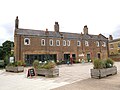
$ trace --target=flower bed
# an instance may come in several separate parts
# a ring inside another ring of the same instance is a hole
[[[6,66],[5,70],[6,68],[6,71],[11,72],[23,72],[24,71],[24,67],[22,66],[16,66],[18,67],[12,66]]]
[[[50,61],[45,63],[39,64],[39,61],[35,60],[33,63],[34,69],[35,67],[36,73],[37,75],[41,75],[46,77],[50,77],[59,76],[59,70],[60,69],[56,68],[56,64],[54,62]]]
[[[59,69],[55,68],[49,69],[39,68],[41,69],[36,69],[36,73],[37,75],[41,75],[46,77],[50,77],[59,76]]]
[[[98,69],[91,69],[91,77],[94,78],[100,78],[98,79],[112,75],[117,74],[117,67],[113,66],[115,67],[108,68]]]
[[[108,60],[94,60],[94,64],[93,62],[94,66],[94,67],[95,68],[91,69],[91,77],[94,78],[100,78],[98,79],[112,75],[117,74],[117,67],[115,66],[113,66],[113,61],[110,59],[106,59]]]
[[[5,68],[7,72],[23,72],[24,70],[25,63],[22,61],[17,61],[13,63],[9,63]]]

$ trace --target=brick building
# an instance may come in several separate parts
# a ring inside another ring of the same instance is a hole
[[[113,39],[112,35],[110,35],[109,38],[109,54],[111,55],[115,55],[120,54],[120,38],[116,39]]]
[[[88,28],[86,24],[83,29],[83,33],[76,33],[60,32],[59,30],[59,26],[58,22],[55,22],[54,29],[54,31],[48,31],[48,29],[44,30],[37,30],[25,29],[19,28],[19,21],[18,17],[16,17],[15,24],[14,43],[15,43],[14,52],[15,56],[15,60],[26,60],[24,61],[28,64],[33,64],[31,63],[35,60],[45,61],[43,60],[53,60],[57,61],[58,60],[62,60],[66,61],[67,60],[71,57],[75,60],[79,60],[83,59],[86,60],[86,61],[91,59],[92,60],[95,58],[99,58],[104,59],[108,57],[108,39],[104,36],[102,34],[96,35],[92,35],[88,33]]]

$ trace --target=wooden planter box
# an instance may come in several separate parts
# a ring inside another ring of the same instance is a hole
[[[96,78],[100,79],[100,78],[112,75],[117,74],[117,67],[114,66],[114,67],[102,69],[91,69],[91,76],[92,78]]]
[[[22,66],[16,66],[18,67],[12,66],[6,66],[5,70],[6,68],[6,71],[11,72],[23,72],[24,71],[24,67]]]
[[[54,68],[50,69],[36,69],[36,73],[37,75],[41,75],[46,77],[50,77],[59,76],[59,69],[57,68]]]

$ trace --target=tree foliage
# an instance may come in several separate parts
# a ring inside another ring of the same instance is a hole
[[[4,47],[0,46],[0,60],[4,59],[3,58],[3,48]]]
[[[0,59],[3,59],[4,60],[7,65],[9,61],[9,57],[12,56],[11,53],[11,48],[15,47],[14,46],[14,42],[10,41],[6,40],[8,41],[5,41],[2,45],[1,47],[0,45]]]

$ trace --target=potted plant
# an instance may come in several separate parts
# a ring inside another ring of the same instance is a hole
[[[103,77],[105,77],[111,75],[117,74],[117,68],[118,67],[114,66],[114,63],[112,59],[109,58],[106,60],[95,59],[93,62],[93,66],[94,65],[93,69],[91,69],[91,77],[94,78],[99,78],[99,79]]]
[[[23,61],[17,61],[13,63],[10,63],[5,67],[6,71],[13,72],[23,72],[24,70],[25,62]]]
[[[51,61],[47,61],[46,63],[39,63],[38,59],[37,61],[36,59],[33,63],[33,67],[35,68],[37,76],[38,75],[45,75],[43,76],[48,77],[59,76],[59,70],[60,69],[56,68],[56,66],[55,62]]]

